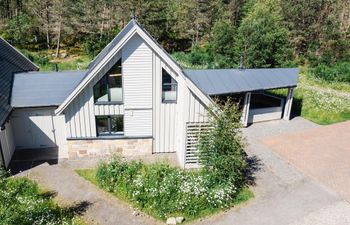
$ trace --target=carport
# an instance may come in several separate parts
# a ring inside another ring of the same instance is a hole
[[[242,117],[242,121],[245,127],[246,126],[251,123],[277,119],[282,119],[289,120],[292,104],[294,89],[297,85],[298,77],[298,68],[275,68],[267,69],[218,69],[196,70],[186,70],[184,71],[188,78],[193,82],[206,94],[212,98],[216,98],[224,99],[228,97],[231,97],[239,102],[243,110]],[[266,91],[275,89],[288,89],[287,97],[283,98],[269,94]]]

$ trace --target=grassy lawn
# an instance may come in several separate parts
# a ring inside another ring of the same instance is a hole
[[[300,71],[298,87],[295,89],[292,112],[295,115],[299,115],[309,120],[321,125],[325,125],[350,120],[350,84],[339,82],[327,82],[308,77],[305,71]],[[271,93],[286,96],[286,90],[275,90]]]
[[[142,207],[138,202],[131,199],[127,192],[123,191],[117,191],[109,189],[105,187],[99,183],[96,177],[96,169],[80,169],[76,170],[77,174],[104,190],[111,193],[119,199],[124,201],[128,203],[134,207],[150,215],[155,218],[160,220],[165,221],[166,217],[175,216],[184,216],[181,212],[174,212],[174,214],[170,214],[165,217],[160,216],[159,211],[151,207],[146,206]],[[203,207],[205,208],[194,215],[186,215],[185,218],[185,223],[190,222],[195,220],[199,218],[203,218],[220,212],[224,209],[242,204],[254,197],[254,194],[250,191],[248,187],[244,187],[237,193],[234,199],[233,199],[228,207],[221,208],[221,207],[216,208],[210,207]],[[170,200],[169,204],[172,204]],[[193,203],[196,204],[197,202]]]
[[[68,52],[62,49],[60,57],[56,58],[53,50],[48,51],[31,52],[26,50],[22,50],[22,53],[35,63],[40,69],[40,71],[55,71],[55,64],[57,64],[59,71],[68,70],[83,70],[87,68],[88,64],[92,61],[91,57],[87,55],[79,49],[71,50]]]
[[[80,208],[75,206],[71,207],[59,207],[52,199],[55,195],[55,193],[50,192],[40,189],[37,184],[25,178],[7,178],[3,175],[0,174],[0,224],[13,225],[19,224],[24,225],[39,224],[46,225],[57,224],[84,225],[85,223],[79,215],[82,213]]]

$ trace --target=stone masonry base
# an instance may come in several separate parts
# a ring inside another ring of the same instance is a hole
[[[68,155],[70,159],[81,158],[79,157],[96,156],[103,156],[115,154],[118,154],[122,156],[141,156],[152,155],[152,138],[145,139],[123,139],[107,140],[103,139],[93,140],[68,140],[67,146],[68,148]]]

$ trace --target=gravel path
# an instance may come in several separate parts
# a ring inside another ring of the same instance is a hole
[[[17,176],[26,176],[33,180],[37,181],[41,185],[46,188],[57,193],[56,199],[60,204],[69,205],[82,205],[86,210],[83,217],[87,222],[88,224],[113,225],[132,225],[136,224],[145,225],[149,225],[162,224],[162,223],[142,214],[138,216],[133,215],[134,210],[127,203],[120,201],[113,196],[100,190],[92,184],[87,181],[76,174],[71,166],[72,162],[68,161],[55,165],[43,164],[23,173],[18,174]],[[96,161],[82,160],[84,161],[75,161],[76,165],[73,167],[89,167],[95,164]]]

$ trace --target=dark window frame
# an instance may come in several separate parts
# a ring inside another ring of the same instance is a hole
[[[111,101],[111,97],[110,84],[109,80],[110,70],[93,86],[94,104],[99,105],[120,105],[124,104],[124,95],[123,80],[122,63],[122,59],[119,59],[116,64],[120,64],[121,68],[121,80],[122,96],[122,100],[120,101]],[[105,79],[107,92],[108,101],[97,101],[97,99],[95,99],[95,94],[94,92],[95,86],[99,84],[102,79]],[[115,66],[116,65],[114,65],[111,69]]]
[[[161,97],[162,99],[162,103],[177,103],[178,95],[178,82],[173,78],[169,72],[168,72],[163,68],[162,67],[162,72],[161,89],[162,93]],[[168,86],[175,87],[176,97],[176,99],[174,100],[167,100],[163,99],[164,85]],[[171,77],[171,81],[175,81],[174,82],[170,83],[163,83],[163,81],[164,73],[168,74],[167,75]]]
[[[99,116],[95,116],[96,134],[97,138],[99,136],[124,136],[124,126],[125,128],[124,119],[124,115],[97,115]],[[111,118],[114,117],[121,117],[123,120],[123,131],[118,132],[118,134],[112,133],[112,127]],[[108,126],[108,134],[99,134],[98,130],[98,126],[97,121],[98,118],[107,118]]]

